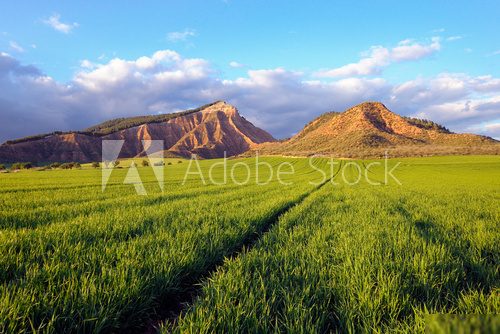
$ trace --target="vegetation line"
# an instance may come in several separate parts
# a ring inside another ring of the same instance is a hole
[[[303,194],[297,199],[286,204],[272,215],[271,217],[264,222],[259,230],[245,238],[241,244],[230,254],[221,259],[208,268],[202,275],[191,281],[185,283],[185,288],[168,302],[168,304],[162,305],[161,309],[156,312],[156,319],[150,322],[146,327],[145,333],[155,333],[158,329],[160,325],[172,327],[176,324],[178,319],[182,312],[187,309],[194,302],[201,292],[203,283],[208,278],[222,267],[227,259],[234,259],[244,252],[251,250],[258,241],[274,226],[279,222],[280,218],[293,208],[300,205],[307,198],[320,189],[336,177],[340,172],[344,163],[340,160],[339,168],[333,175]]]

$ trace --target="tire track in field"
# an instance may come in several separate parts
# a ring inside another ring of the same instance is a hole
[[[262,225],[259,230],[249,234],[240,245],[235,246],[236,249],[213,264],[201,275],[189,281],[184,282],[182,291],[175,295],[166,296],[164,299],[168,299],[168,303],[164,303],[156,312],[153,318],[149,323],[145,325],[145,333],[149,334],[158,332],[160,326],[168,324],[174,327],[178,318],[196,299],[200,295],[203,285],[207,279],[224,266],[225,261],[235,259],[243,253],[250,251],[261,238],[273,227],[278,224],[281,217],[294,208],[302,204],[309,196],[318,191],[334,179],[339,174],[342,169],[344,163],[341,159],[338,170],[328,178],[301,195],[294,201],[287,203],[270,216]]]

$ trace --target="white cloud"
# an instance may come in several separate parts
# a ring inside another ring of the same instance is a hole
[[[57,130],[81,129],[108,119],[135,115],[171,112],[197,106],[220,99],[226,100],[236,105],[245,117],[278,137],[286,137],[299,130],[313,118],[324,112],[332,110],[341,111],[351,106],[367,100],[380,100],[392,110],[404,115],[425,117],[442,123],[454,131],[469,131],[475,126],[480,133],[488,134],[491,129],[482,125],[500,119],[500,79],[492,76],[469,76],[465,74],[445,73],[429,78],[419,78],[398,84],[392,84],[381,78],[350,77],[326,82],[321,80],[308,80],[308,74],[282,68],[249,70],[247,74],[232,80],[220,78],[206,59],[185,58],[173,50],[161,50],[153,54],[130,60],[115,58],[101,64],[87,60],[69,83],[60,83],[45,75],[35,67],[22,65],[14,58],[4,53],[0,53],[0,141],[32,134]]]
[[[454,36],[451,36],[445,39],[448,41],[454,41],[459,40],[463,38],[463,36],[458,35]]]
[[[494,123],[486,124],[484,127],[483,133],[492,137],[500,140],[500,122],[496,123]]]
[[[412,60],[417,60],[428,56],[440,50],[441,46],[438,38],[434,37],[429,45],[424,45],[416,43],[410,44],[400,44],[396,47],[391,50],[390,57],[390,61],[396,62]]]
[[[86,59],[80,62],[80,66],[83,68],[88,69],[92,69],[96,67],[97,67],[98,64],[96,64]]]
[[[46,24],[54,29],[58,31],[66,34],[70,33],[73,29],[79,26],[79,24],[75,22],[73,23],[64,23],[60,21],[60,15],[56,13],[55,13],[47,19],[42,21]]]
[[[25,51],[23,47],[22,47],[17,43],[14,41],[10,41],[9,44],[10,48],[17,52],[20,52],[21,53]]]
[[[245,65],[235,61],[231,61],[229,64],[230,67],[235,68],[240,68],[245,67]]]
[[[439,38],[434,37],[429,44],[420,44],[408,39],[399,42],[397,46],[390,49],[380,46],[372,46],[368,56],[355,63],[348,64],[334,69],[320,71],[315,74],[319,77],[339,77],[358,76],[380,74],[383,68],[393,63],[418,60],[428,56],[440,50],[441,47]]]
[[[500,119],[500,79],[489,76],[472,77],[464,74],[456,74],[444,73],[429,79],[420,78],[397,85],[393,87],[390,103],[394,110],[412,116],[429,119],[444,124],[456,132],[470,132],[474,127],[476,132],[488,135],[485,128],[477,125],[495,119]]]
[[[196,31],[192,29],[186,29],[182,31],[173,32],[169,32],[167,35],[167,39],[172,42],[175,42],[186,41],[188,38],[196,36]]]
[[[498,140],[500,140],[500,119],[496,119],[496,120],[489,122],[484,123],[470,126],[471,127],[466,128],[466,131],[472,133],[480,133],[484,135],[489,136]]]

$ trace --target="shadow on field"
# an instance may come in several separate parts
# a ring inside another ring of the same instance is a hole
[[[160,325],[170,327],[174,327],[179,316],[196,298],[200,294],[202,287],[212,274],[218,271],[221,266],[227,261],[236,257],[252,248],[262,237],[267,232],[278,223],[281,217],[294,207],[299,205],[308,197],[315,192],[319,190],[337,176],[342,167],[342,162],[338,170],[328,179],[301,195],[295,200],[287,203],[279,208],[266,219],[259,224],[258,231],[245,235],[240,243],[232,249],[226,250],[219,256],[214,256],[213,261],[207,266],[197,275],[191,275],[182,280],[182,284],[181,288],[173,293],[168,293],[160,297],[158,306],[150,322],[145,327],[145,333],[156,333]]]

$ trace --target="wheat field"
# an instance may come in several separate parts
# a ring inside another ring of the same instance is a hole
[[[25,171],[0,175],[0,333],[111,332],[177,332],[181,333],[244,332],[423,332],[431,314],[463,314],[492,315],[500,312],[499,277],[500,251],[500,158],[496,156],[404,158],[390,161],[399,182],[391,179],[386,183],[383,162],[367,169],[372,161],[343,160],[333,163],[324,157],[315,159],[271,157],[259,158],[272,168],[259,169],[254,158],[228,160],[227,169],[215,165],[221,160],[199,161],[199,169],[187,160],[167,159],[164,171],[163,192],[150,166],[138,168],[148,196],[139,196],[132,185],[122,183],[131,161],[123,161],[113,172],[104,192],[101,183],[101,170],[85,164],[81,169],[65,170]],[[278,179],[276,171],[285,162]]]

